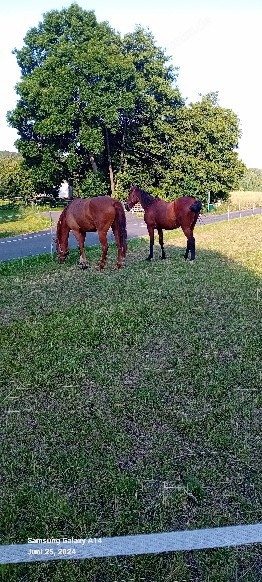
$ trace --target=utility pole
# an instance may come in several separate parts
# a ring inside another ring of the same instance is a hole
[[[71,183],[69,183],[68,190],[68,196],[69,200],[72,200],[73,198],[73,184]]]

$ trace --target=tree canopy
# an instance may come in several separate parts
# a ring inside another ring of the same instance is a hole
[[[139,26],[132,32],[122,37],[105,22],[98,22],[93,11],[84,10],[73,3],[69,8],[47,12],[40,23],[26,33],[23,49],[14,51],[21,73],[21,79],[16,88],[19,99],[16,108],[8,114],[9,124],[19,132],[17,147],[32,175],[35,190],[39,192],[54,192],[64,179],[72,184],[76,193],[82,197],[109,193],[121,198],[133,181],[151,192],[169,198],[188,193],[196,193],[205,200],[209,190],[214,199],[226,198],[230,190],[235,187],[245,168],[238,159],[236,151],[240,135],[239,121],[232,111],[218,106],[217,94],[206,95],[197,103],[187,106],[177,86],[177,71],[171,64],[163,49],[157,46],[151,32]]]

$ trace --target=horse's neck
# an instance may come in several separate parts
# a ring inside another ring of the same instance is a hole
[[[142,201],[142,196],[140,192],[138,194],[138,198],[139,198],[138,202],[142,207],[145,211],[145,207]]]
[[[143,210],[146,210],[147,206],[146,201],[143,197],[142,193],[139,189],[138,192],[138,196],[140,205],[142,206]]]
[[[70,229],[69,228],[66,223],[66,218],[65,213],[63,216],[62,214],[59,220],[58,227],[57,239],[58,238],[60,244],[66,244],[68,240],[69,232]]]

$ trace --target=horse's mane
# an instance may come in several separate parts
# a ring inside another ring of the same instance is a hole
[[[57,225],[57,239],[60,240],[66,215],[68,207],[67,205],[62,212],[59,218]]]
[[[141,202],[142,206],[147,207],[151,205],[154,202],[155,198],[149,193],[139,188],[137,188],[140,194],[141,198]]]

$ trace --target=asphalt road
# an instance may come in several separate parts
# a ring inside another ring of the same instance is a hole
[[[61,211],[53,211],[52,214],[53,223],[52,232],[50,228],[45,230],[24,235],[18,235],[14,237],[0,238],[0,261],[5,261],[13,259],[43,254],[50,253],[51,249],[55,252],[55,244],[53,240],[56,232],[56,224]],[[147,229],[143,219],[131,213],[126,213],[127,225],[128,239],[140,237],[147,234]],[[199,217],[197,224],[198,226],[228,220],[228,214],[221,215],[204,215]],[[257,208],[239,212],[239,211],[230,213],[230,219],[243,217],[255,214],[262,214],[262,208]],[[86,247],[99,244],[98,233],[87,233],[86,238]],[[76,248],[78,244],[73,234],[70,232],[69,241],[69,248]],[[108,235],[108,243],[115,240],[112,232],[110,228]]]

